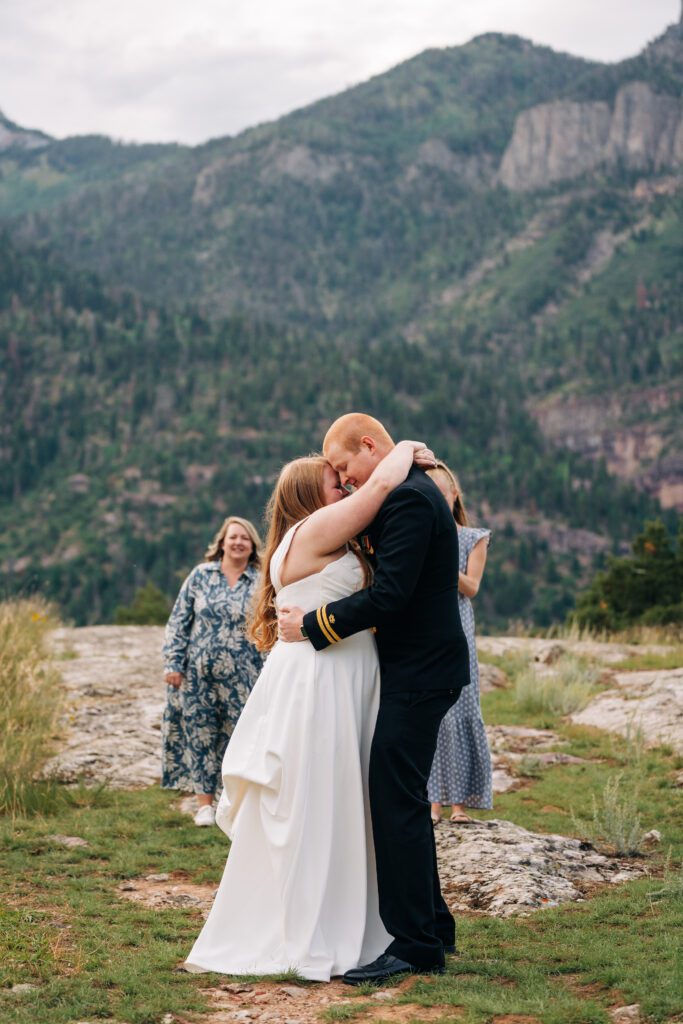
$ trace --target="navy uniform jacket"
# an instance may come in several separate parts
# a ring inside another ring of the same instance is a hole
[[[370,587],[304,615],[304,627],[315,649],[320,651],[360,631],[375,627],[383,693],[459,688],[470,682],[468,644],[461,624],[458,605],[458,583],[459,561],[457,528],[452,514],[438,488],[423,470],[413,466],[406,480],[388,496],[368,530],[361,538],[361,546],[374,564],[374,579]]]

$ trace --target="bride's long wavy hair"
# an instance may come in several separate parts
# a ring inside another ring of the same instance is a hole
[[[328,463],[323,456],[315,454],[294,460],[284,466],[266,508],[266,518],[268,529],[262,561],[261,576],[252,611],[247,623],[247,636],[260,651],[270,651],[277,641],[277,615],[275,603],[275,591],[269,574],[272,557],[287,531],[294,525],[325,505],[323,486],[323,472]],[[365,587],[372,581],[372,569],[356,541],[352,539],[348,544],[362,565]]]
[[[275,605],[275,592],[270,576],[271,559],[285,534],[291,527],[324,505],[323,480],[323,471],[328,461],[321,455],[312,455],[294,460],[283,467],[267,506],[266,515],[268,530],[262,561],[261,579],[253,608],[247,627],[247,635],[260,651],[269,651],[277,641],[277,615]]]

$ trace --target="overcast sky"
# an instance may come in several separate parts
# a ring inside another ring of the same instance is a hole
[[[430,47],[454,46],[486,31],[514,33],[574,54],[612,62],[634,54],[679,17],[681,0],[574,0],[570,4],[543,0],[305,0],[0,0],[0,109],[12,120],[59,137],[98,131],[124,140],[201,142],[211,137],[231,134],[358,83]]]

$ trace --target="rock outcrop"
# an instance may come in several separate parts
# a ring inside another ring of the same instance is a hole
[[[445,899],[453,912],[474,911],[498,917],[526,915],[540,909],[583,899],[588,890],[598,884],[625,882],[644,874],[645,866],[631,860],[610,858],[597,852],[589,843],[559,835],[533,833],[506,820],[478,821],[464,827],[444,822],[435,829],[439,874]]]
[[[43,133],[24,129],[10,121],[0,112],[0,151],[14,149],[37,149],[48,145],[51,140]]]
[[[522,112],[517,118],[512,137],[501,161],[499,176],[501,183],[511,190],[520,191],[546,187],[558,181],[575,178],[602,165],[622,165],[629,169],[658,170],[683,164],[683,102],[677,97],[656,93],[648,83],[633,81],[618,89],[613,108],[605,102],[580,102],[561,100],[539,105]]]
[[[636,742],[640,737],[646,746],[668,745],[679,753],[683,753],[683,669],[618,673],[615,678],[616,688],[607,690],[599,694],[582,710],[572,715],[572,721],[577,724],[593,726],[603,730],[620,734]]]
[[[106,782],[113,787],[130,788],[158,783],[160,776],[160,730],[165,701],[162,658],[163,628],[147,626],[108,627],[96,626],[77,629],[58,629],[53,635],[53,643],[67,692],[67,707],[63,726],[65,735],[60,753],[46,766],[46,774],[65,782]]]
[[[674,384],[642,389],[631,389],[618,394],[570,395],[563,393],[553,394],[529,407],[544,436],[554,443],[592,459],[604,459],[610,472],[633,483],[659,500],[663,507],[683,511],[683,484],[681,480],[683,458],[680,453],[680,418],[677,414],[683,398],[680,387]]]
[[[495,160],[488,154],[463,154],[454,151],[441,140],[437,138],[431,138],[422,143],[418,149],[414,162],[407,167],[405,178],[407,183],[420,178],[425,168],[435,168],[454,176],[472,187],[486,187],[495,179]]]

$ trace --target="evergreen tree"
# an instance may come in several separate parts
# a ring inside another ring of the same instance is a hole
[[[131,604],[127,606],[119,606],[115,613],[115,621],[117,625],[165,625],[168,619],[171,608],[169,600],[153,582],[149,581],[143,587],[138,589]]]
[[[606,571],[598,574],[588,589],[579,598],[571,618],[580,625],[598,629],[617,630],[634,624],[653,625],[683,622],[683,520],[680,519],[677,551],[661,520],[646,522],[644,530],[634,541],[632,557],[612,558]]]

